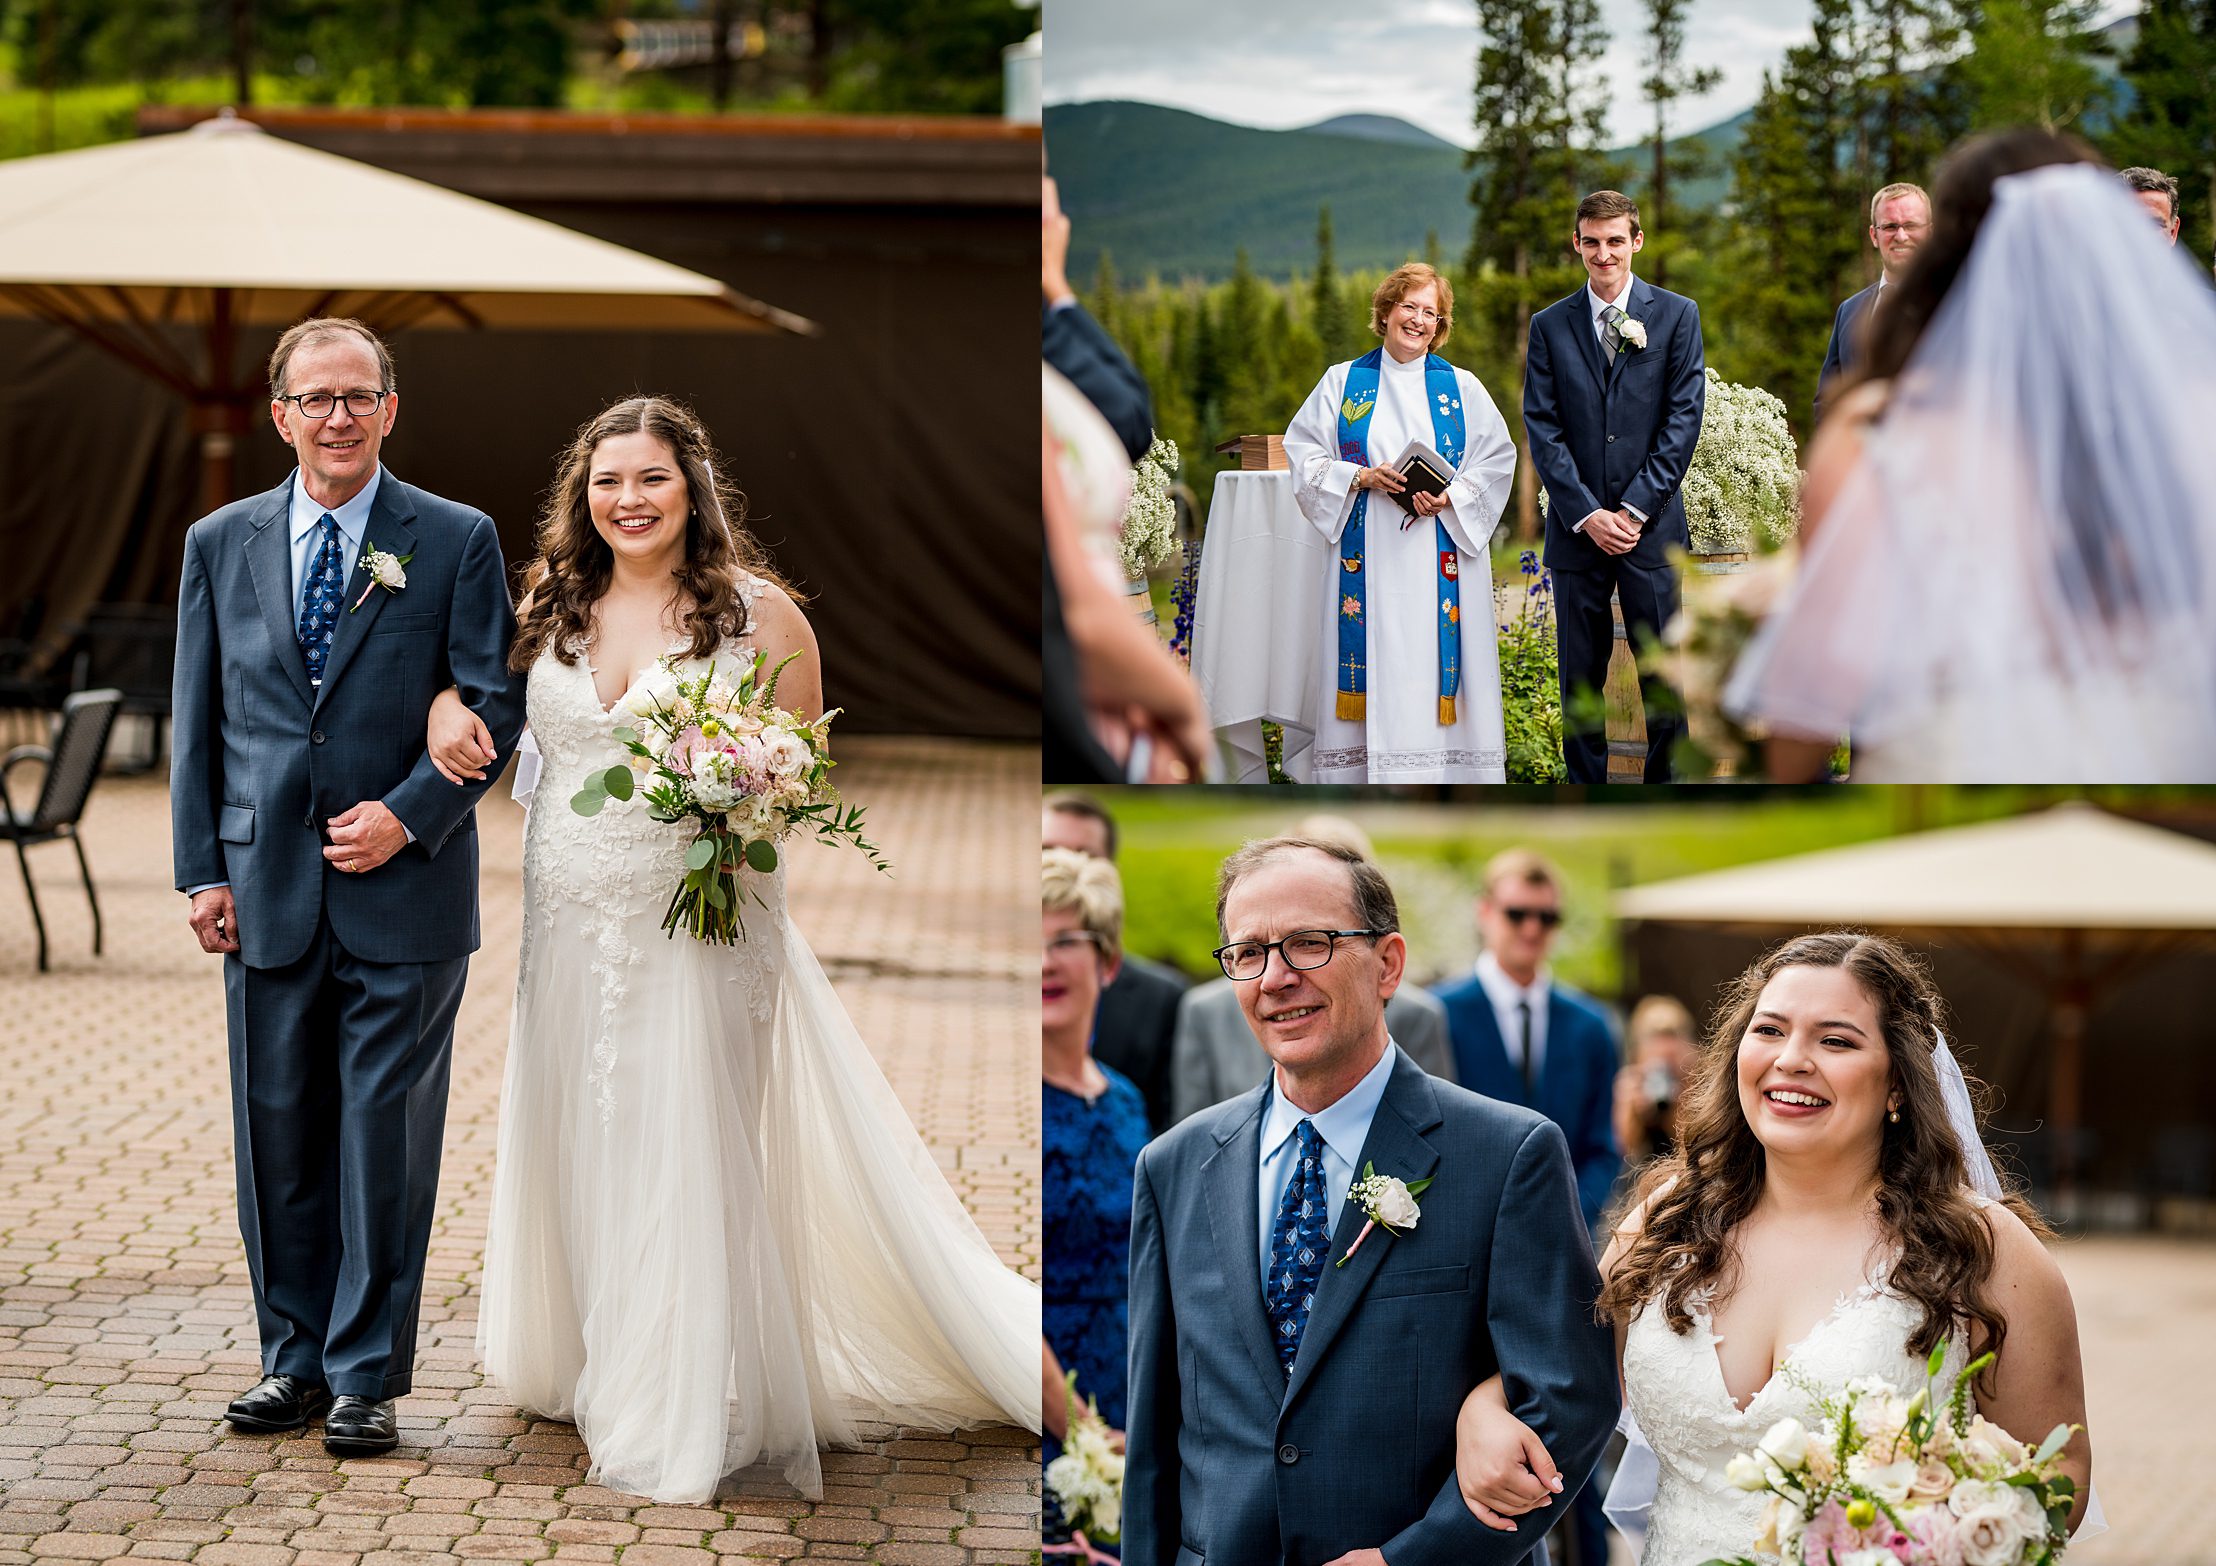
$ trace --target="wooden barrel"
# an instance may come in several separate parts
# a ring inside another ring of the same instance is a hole
[[[1145,578],[1127,580],[1125,587],[1126,598],[1137,618],[1146,626],[1158,626],[1159,618],[1153,602],[1150,584]]]
[[[1647,734],[1639,688],[1635,650],[1630,645],[1620,604],[1612,598],[1611,607],[1614,639],[1604,691],[1606,705],[1607,773],[1610,783],[1638,783],[1643,779],[1647,752]],[[1745,571],[1750,557],[1743,552],[1690,556],[1688,572],[1705,575]],[[1703,735],[1696,724],[1694,737],[1712,743],[1714,737]]]

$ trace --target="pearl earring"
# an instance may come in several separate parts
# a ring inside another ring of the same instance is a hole
[[[1901,1118],[1898,1109],[1889,1110],[1888,1117],[1889,1122],[1897,1124]]]

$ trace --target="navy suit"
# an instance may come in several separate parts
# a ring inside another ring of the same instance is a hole
[[[1542,1117],[1428,1077],[1398,1050],[1358,1164],[1411,1181],[1430,1176],[1418,1226],[1398,1236],[1375,1231],[1344,1267],[1326,1264],[1290,1376],[1277,1361],[1263,1304],[1258,1223],[1260,1128],[1270,1083],[1192,1116],[1145,1148],[1137,1162],[1133,1211],[1123,1560],[1131,1566],[1317,1566],[1355,1548],[1380,1547],[1391,1566],[1508,1566],[1535,1548],[1543,1521],[1498,1533],[1476,1521],[1461,1499],[1453,1473],[1455,1416],[1470,1387],[1501,1371],[1512,1408],[1544,1441],[1572,1492],[1593,1469],[1618,1410],[1612,1334],[1592,1314],[1599,1283],[1560,1132]],[[1335,1259],[1360,1235],[1363,1213],[1351,1198],[1330,1231]]]
[[[1678,607],[1678,584],[1667,550],[1690,546],[1680,487],[1699,437],[1705,401],[1704,354],[1697,305],[1635,277],[1624,307],[1647,331],[1645,348],[1625,348],[1606,362],[1593,323],[1589,293],[1585,287],[1535,315],[1530,325],[1523,411],[1532,459],[1549,497],[1544,553],[1555,587],[1559,675],[1565,710],[1564,755],[1570,781],[1598,784],[1607,780],[1605,733],[1569,718],[1574,692],[1602,690],[1614,639],[1610,598],[1618,599],[1635,651],[1646,632],[1658,636]],[[1647,782],[1668,781],[1670,752],[1682,728],[1673,699],[1658,679],[1642,677],[1648,733]],[[1573,528],[1593,511],[1634,508],[1648,517],[1635,548],[1618,557]]]
[[[1076,386],[1112,426],[1134,464],[1147,452],[1153,440],[1153,419],[1148,385],[1106,331],[1078,303],[1070,302],[1057,306],[1042,302],[1042,358]]]
[[[1882,283],[1874,283],[1843,301],[1836,314],[1812,409],[1814,420],[1820,423],[1826,388],[1840,376],[1858,367],[1863,358],[1866,347],[1861,335],[1867,324],[1863,318],[1877,299]]]
[[[241,948],[224,959],[240,1217],[254,1290],[265,1372],[290,1374],[338,1393],[384,1399],[407,1391],[443,1129],[452,1029],[470,954],[479,943],[474,807],[487,782],[455,786],[438,775],[424,751],[426,719],[435,693],[452,684],[485,721],[504,760],[522,727],[522,682],[504,667],[515,627],[495,527],[484,515],[405,484],[386,471],[364,528],[364,546],[410,557],[402,590],[376,589],[335,623],[321,687],[311,686],[298,638],[288,521],[292,480],[204,517],[187,532],[179,603],[171,783],[175,880],[179,889],[229,882]],[[417,839],[376,870],[349,875],[323,861],[324,823],[357,803],[382,800]],[[357,561],[344,597],[352,606],[369,578]]]

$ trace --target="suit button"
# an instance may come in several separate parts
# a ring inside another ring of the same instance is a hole
[[[1606,437],[1608,443],[1614,443],[1617,437],[1613,434],[1611,434]]]
[[[325,736],[322,731],[316,730],[311,733],[311,742],[319,745],[325,742]]]
[[[1288,1443],[1278,1448],[1277,1457],[1281,1463],[1289,1465],[1297,1463],[1300,1455],[1298,1448],[1294,1445]]]

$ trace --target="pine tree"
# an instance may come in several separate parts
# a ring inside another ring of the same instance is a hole
[[[2147,165],[2164,170],[2180,180],[2183,223],[2179,243],[2197,256],[2209,256],[2216,209],[2216,101],[2208,84],[2216,79],[2216,0],[2147,0],[2137,42],[2121,69],[2135,96],[2131,110],[2104,140],[2104,149],[2117,166]]]
[[[2088,112],[2103,105],[2108,95],[2102,73],[2093,62],[2108,52],[2095,30],[2100,0],[1986,0],[1960,73],[1972,99],[1975,124],[1981,128],[2030,123],[2052,130],[2073,129]]]
[[[1326,352],[1336,356],[1348,339],[1346,315],[1340,293],[1334,258],[1334,240],[1330,209],[1328,204],[1320,206],[1317,233],[1317,260],[1310,287],[1309,309],[1314,331]]]
[[[1668,192],[1672,176],[1691,178],[1702,172],[1706,161],[1704,149],[1693,143],[1673,154],[1668,145],[1668,121],[1671,105],[1679,98],[1708,92],[1723,79],[1720,69],[1689,67],[1684,60],[1684,24],[1690,0],[1646,0],[1649,71],[1640,84],[1653,108],[1652,171],[1646,226],[1661,235],[1670,235]],[[1667,252],[1658,247],[1650,267],[1657,286],[1667,283]]]

